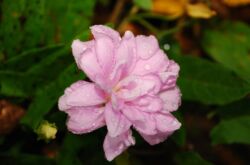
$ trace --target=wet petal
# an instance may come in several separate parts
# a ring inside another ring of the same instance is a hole
[[[97,59],[100,65],[104,71],[105,73],[109,73],[111,68],[113,67],[114,63],[114,44],[110,38],[106,37],[100,37],[102,38],[97,38],[95,41],[95,50],[97,55]]]
[[[67,112],[69,116],[67,123],[67,126],[70,131],[76,134],[81,134],[90,132],[101,127],[105,125],[104,114],[104,109],[102,106],[101,108],[95,107],[88,107],[86,108],[81,108],[71,109],[68,111]]]
[[[169,136],[173,133],[171,132],[167,132],[161,133],[163,132],[158,132],[157,134],[151,135],[144,134],[140,132],[140,134],[144,139],[146,141],[151,145],[154,145],[162,142],[165,141],[168,137]]]
[[[133,131],[129,130],[128,131],[116,137],[112,137],[108,134],[106,135],[103,146],[107,160],[112,161],[115,157],[119,155],[124,151],[130,146],[135,144],[135,141],[133,137],[132,136],[132,132]]]
[[[155,114],[156,125],[157,129],[161,132],[172,132],[180,128],[181,124],[180,123],[173,115],[169,114]]]
[[[160,97],[163,101],[163,109],[166,111],[171,112],[177,110],[181,103],[181,96],[180,91],[178,87],[177,87],[167,90],[164,91],[159,94]]]
[[[135,100],[131,102],[132,104],[142,111],[149,112],[154,112],[161,111],[163,107],[163,102],[161,98],[155,96],[151,96],[147,95],[145,96],[143,96],[138,99]]]
[[[119,97],[125,100],[130,101],[147,94],[151,93],[158,93],[161,87],[161,83],[160,79],[156,76],[150,75],[146,76],[130,76],[126,78],[119,82],[117,86],[116,85],[117,93],[118,97]]]
[[[138,57],[140,57],[142,59],[147,59],[154,55],[159,49],[159,45],[157,40],[154,36],[150,35],[152,36],[146,36],[140,35],[136,37],[136,49]]]
[[[77,64],[78,68],[80,65],[79,66],[80,62],[80,58],[82,54],[83,56],[84,51],[85,51],[89,48],[93,47],[94,46],[94,42],[92,41],[83,42],[78,39],[76,40],[74,40],[71,46],[73,55]]]
[[[153,56],[148,59],[139,59],[136,63],[135,67],[134,67],[132,72],[131,73],[131,74],[138,75],[144,75],[152,73],[157,73],[165,71],[169,62],[169,61],[166,55],[162,50],[158,50]]]
[[[87,49],[82,55],[80,58],[79,65],[80,67],[87,75],[92,81],[96,82],[97,77],[103,75],[103,69],[102,71],[101,67],[98,62],[95,50],[91,49]]]
[[[90,26],[91,31],[94,36],[95,40],[96,39],[104,37],[108,37],[113,40],[114,43],[119,43],[120,39],[121,40],[120,36],[118,32],[106,26],[100,25],[95,25],[91,27]]]
[[[122,134],[128,130],[130,128],[131,124],[130,122],[119,110],[113,109],[111,105],[109,103],[107,106],[106,104],[105,115],[105,119],[108,131],[109,136],[114,137],[118,136]]]
[[[131,107],[123,110],[123,114],[130,120],[134,128],[138,131],[148,135],[152,135],[156,133],[156,124],[155,120],[151,114],[149,113],[143,112],[135,108]]]
[[[104,95],[103,93],[95,84],[89,83],[85,81],[78,81],[65,90],[65,94],[59,98],[59,109],[64,111],[73,107],[92,106],[101,104],[105,102]]]

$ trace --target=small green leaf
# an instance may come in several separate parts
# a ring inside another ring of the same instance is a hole
[[[206,52],[214,59],[226,67],[230,69],[240,76],[243,79],[250,82],[250,58],[249,54],[250,46],[250,28],[248,25],[241,23],[229,22],[225,22],[220,25],[216,25],[215,29],[208,28],[205,32],[204,37],[202,41],[202,44]]]
[[[152,0],[134,0],[135,5],[136,5],[141,8],[146,10],[150,10],[152,7]]]
[[[224,144],[239,143],[250,144],[250,116],[242,116],[244,117],[239,117],[228,120],[223,120],[216,126],[215,126],[211,132],[212,143],[214,144],[218,144],[222,143]]]
[[[229,103],[240,99],[244,97],[249,93],[250,89],[248,85],[243,81],[232,73],[232,72],[218,64],[205,60],[199,58],[183,56],[176,56],[176,62],[179,63],[181,69],[178,81],[178,85],[180,86],[182,94],[183,94],[183,99],[188,100],[199,101],[205,104],[217,104],[221,105]]]
[[[212,165],[211,163],[203,159],[198,153],[194,152],[181,152],[183,153],[178,153],[175,157],[175,161],[177,165]]]

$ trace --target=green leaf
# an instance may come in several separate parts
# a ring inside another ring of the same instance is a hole
[[[43,80],[35,75],[19,73],[11,71],[0,71],[0,94],[6,96],[17,97],[21,97],[25,98],[32,97],[35,91],[35,90]]]
[[[178,153],[175,157],[175,161],[177,165],[212,165],[211,163],[203,159],[198,153],[194,152],[181,152],[183,153]]]
[[[135,5],[136,5],[141,8],[146,10],[150,10],[152,7],[152,0],[134,0]]]
[[[25,72],[26,71],[31,67],[36,65],[49,56],[50,56],[61,49],[63,45],[52,45],[45,47],[41,48],[37,48],[26,51],[25,51],[19,55],[13,57],[7,60],[7,62],[3,63],[0,67],[1,70],[9,70],[21,72]]]
[[[250,89],[248,85],[243,81],[233,74],[227,69],[215,63],[205,60],[193,57],[181,56],[177,56],[179,57],[175,57],[176,62],[180,64],[180,69],[181,67],[179,78],[177,83],[180,86],[183,97],[184,100],[188,100],[199,101],[205,104],[217,104],[221,105],[229,103],[240,99],[244,97],[249,93]]]
[[[216,114],[217,112],[219,116],[224,119],[231,119],[237,117],[239,117],[249,115],[250,117],[250,100],[248,99],[242,99],[244,100],[237,101],[227,105],[220,107],[216,109]]]
[[[202,44],[206,52],[214,59],[226,67],[230,69],[240,76],[243,79],[250,82],[250,58],[249,54],[250,46],[250,28],[248,25],[241,23],[230,22],[226,22],[219,26],[217,24],[215,29],[209,29],[205,31],[204,37],[202,41]]]
[[[211,132],[212,143],[215,144],[225,143],[223,144],[239,143],[250,144],[250,116],[242,116],[244,117],[239,117],[228,120],[222,120],[219,124],[215,126]]]
[[[37,91],[36,95],[29,108],[26,114],[22,119],[22,123],[27,125],[33,128],[34,129],[36,129],[38,125],[42,120],[44,116],[48,113],[57,102],[58,98],[62,95],[65,88],[75,81],[79,80],[84,78],[84,76],[78,72],[75,66],[75,64],[73,64],[68,67],[61,73],[60,74],[57,79],[56,79],[43,88]]]

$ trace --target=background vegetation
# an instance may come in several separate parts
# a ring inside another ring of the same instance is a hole
[[[222,164],[229,165],[248,164],[250,160],[250,50],[250,11],[249,0],[161,0],[52,0],[0,0],[0,164],[6,165],[25,164],[47,164],[74,165],[81,164],[154,165],[178,164],[182,165]],[[150,146],[138,135],[136,136],[137,144],[112,162],[107,162],[104,157],[102,146],[106,128],[100,129],[92,133],[80,136],[69,133],[65,128],[66,115],[58,111],[57,104],[58,97],[63,94],[64,89],[76,80],[86,78],[84,74],[76,68],[70,48],[73,39],[89,40],[91,38],[89,28],[93,24],[107,24],[122,33],[126,30],[130,30],[137,34],[155,34],[160,42],[161,46],[169,56],[180,64],[181,70],[178,82],[182,92],[182,104],[179,110],[175,114],[183,124],[182,128],[166,141],[156,146]],[[46,140],[37,129],[45,121],[56,124],[58,131],[55,139]]]

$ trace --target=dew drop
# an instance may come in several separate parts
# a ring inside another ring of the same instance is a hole
[[[165,51],[170,50],[170,45],[166,43],[166,44],[163,45],[164,50],[167,50]]]
[[[144,66],[145,71],[146,70],[150,70],[151,69],[150,64],[149,66],[148,64]]]

